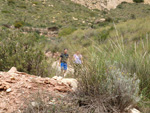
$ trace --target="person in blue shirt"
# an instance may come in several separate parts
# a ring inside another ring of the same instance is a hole
[[[66,49],[64,49],[64,52],[60,55],[59,62],[59,63],[61,67],[61,73],[63,73],[63,78],[65,73],[66,73],[67,69],[67,64],[69,56],[67,53],[69,51]]]

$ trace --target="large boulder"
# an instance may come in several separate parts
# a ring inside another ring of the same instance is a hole
[[[70,78],[63,78],[58,76],[54,76],[53,79],[59,81],[60,85],[62,83],[69,87],[71,87],[72,91],[76,91],[78,86],[78,81],[76,79]]]
[[[150,4],[150,0],[144,0],[145,5],[146,4]]]

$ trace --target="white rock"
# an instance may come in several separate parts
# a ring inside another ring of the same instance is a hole
[[[142,113],[140,111],[134,108],[130,110],[131,112],[132,113]]]
[[[73,20],[78,20],[78,18],[73,17]]]
[[[9,88],[5,91],[8,93],[12,91],[11,88]]]
[[[57,80],[59,84],[63,83],[69,87],[70,85],[73,91],[75,91],[76,91],[76,90],[78,86],[78,81],[76,79],[72,78],[65,78],[58,76],[54,76],[53,79]]]
[[[16,67],[12,67],[8,72],[9,73],[13,73],[17,72],[17,71]]]
[[[57,80],[61,80],[64,79],[60,76],[54,76],[53,79]]]
[[[36,102],[31,102],[31,105],[34,107],[38,106],[38,103]]]
[[[57,100],[53,99],[49,102],[49,104],[54,105],[55,105],[55,101]]]
[[[70,78],[64,78],[60,81],[63,83],[67,85],[71,86],[73,91],[76,91],[78,86],[78,81],[76,79]]]
[[[85,21],[82,21],[82,23],[85,23]]]

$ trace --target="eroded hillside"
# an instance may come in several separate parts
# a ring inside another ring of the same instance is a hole
[[[72,1],[83,5],[91,9],[97,9],[101,10],[106,9],[110,10],[111,9],[115,9],[120,3],[124,2],[133,3],[133,0],[72,0]],[[143,1],[147,4],[149,4],[150,2],[149,0],[148,0]]]

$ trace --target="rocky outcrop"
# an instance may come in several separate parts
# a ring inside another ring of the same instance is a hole
[[[150,4],[150,0],[144,0],[145,4]]]
[[[59,82],[64,84],[68,86],[69,87],[71,87],[72,91],[76,91],[77,90],[77,86],[78,82],[76,79],[70,78],[63,78],[59,76],[58,78],[58,76],[54,76],[53,79],[58,81]]]
[[[79,4],[83,5],[91,9],[97,9],[101,10],[108,9],[108,10],[116,8],[120,3],[124,2],[133,3],[133,0],[70,0],[72,1]],[[150,4],[150,0],[145,0],[144,3],[149,4]]]
[[[21,27],[20,29],[22,30],[24,34],[27,34],[29,32],[36,32],[41,34],[39,35],[43,35],[47,37],[57,37],[58,35],[59,28],[57,27],[41,28],[27,27]],[[18,29],[16,28],[12,25],[12,26],[7,24],[3,24],[4,27],[11,29]]]
[[[11,113],[19,108],[24,101],[23,98],[28,98],[30,95],[38,93],[39,91],[46,92],[55,96],[56,95],[63,95],[65,96],[68,92],[72,92],[76,90],[77,88],[77,80],[76,80],[72,78],[68,78],[56,77],[56,76],[52,78],[43,78],[36,76],[27,74],[27,73],[22,72],[18,72],[16,68],[14,66],[10,71],[6,72],[0,72],[0,113]]]

